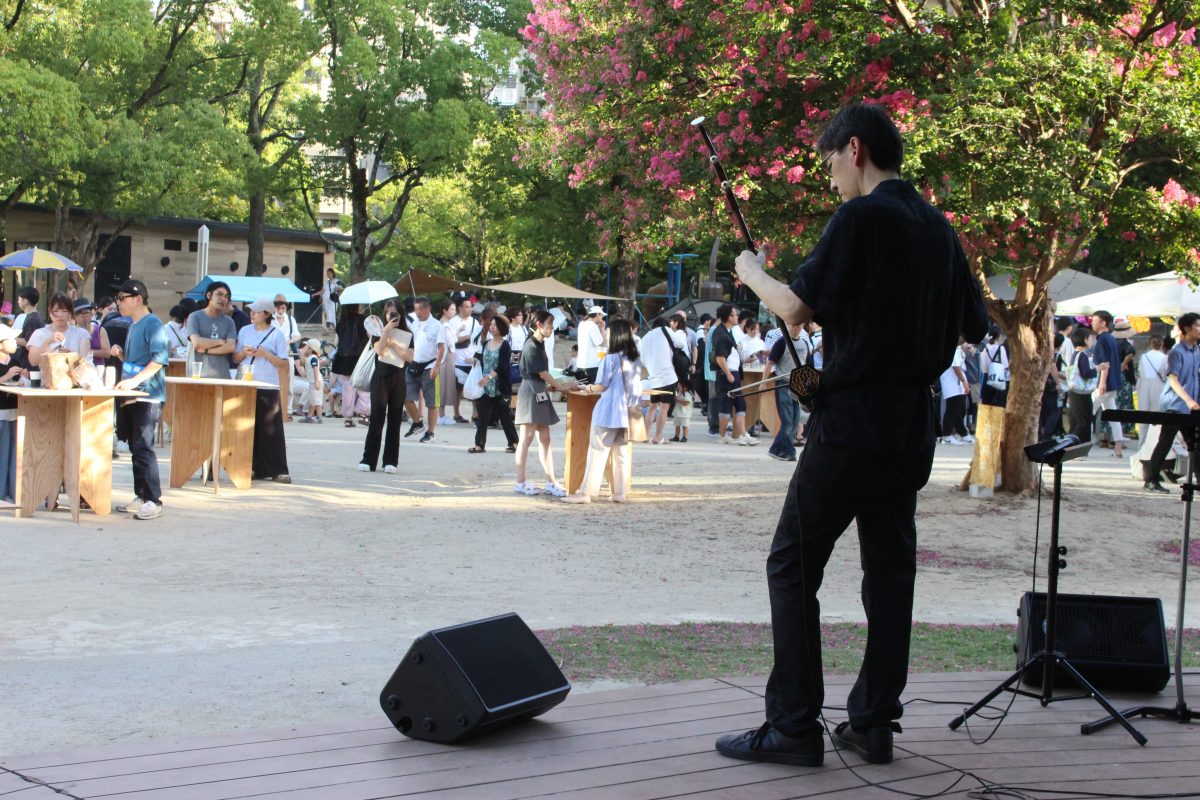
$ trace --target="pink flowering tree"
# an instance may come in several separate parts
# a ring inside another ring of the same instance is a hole
[[[878,102],[887,106],[906,137],[905,172],[956,226],[977,276],[1010,274],[1017,297],[1004,303],[984,289],[992,315],[1009,337],[1013,364],[1002,451],[1002,489],[1029,491],[1034,476],[1020,449],[1036,435],[1039,400],[1051,357],[1052,309],[1046,286],[1057,272],[1086,255],[1086,244],[1102,229],[1116,230],[1129,256],[1200,276],[1200,218],[1194,160],[1200,146],[1200,69],[1191,4],[1164,0],[944,1],[937,4],[851,0],[536,0],[524,33],[553,106],[548,159],[569,174],[572,182],[604,189],[594,217],[608,238],[636,254],[732,232],[691,118],[702,113],[755,231],[785,278],[838,202],[819,173],[815,144],[823,123],[846,101]],[[1175,175],[1166,185],[1149,185],[1143,176]]]

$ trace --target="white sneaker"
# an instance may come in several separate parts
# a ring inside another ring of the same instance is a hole
[[[736,444],[743,446],[755,446],[759,444],[759,440],[744,433],[743,436],[736,440]]]
[[[719,439],[723,444],[730,445],[735,444],[737,440],[736,440],[731,436],[726,435]]]
[[[384,474],[395,474],[397,471],[397,467],[393,465],[387,465],[383,467]]]
[[[366,472],[370,470],[370,466],[364,463],[359,463],[357,466],[357,470],[361,472]]]
[[[147,501],[135,512],[134,517],[139,520],[152,520],[162,515],[162,506],[152,501]]]
[[[951,435],[943,438],[943,443],[947,445],[954,446],[960,446],[964,444],[963,440],[956,435]]]
[[[114,510],[119,513],[135,513],[147,502],[136,496],[131,500],[124,504],[116,506]]]
[[[548,483],[542,488],[542,493],[556,497],[567,497],[567,492],[564,487],[556,483]]]
[[[453,417],[440,417],[438,420],[438,425],[453,426],[457,424]]]
[[[963,443],[971,444],[975,442],[975,438],[969,434],[960,438]]]

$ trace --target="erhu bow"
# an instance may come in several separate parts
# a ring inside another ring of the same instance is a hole
[[[786,346],[795,366],[788,377],[788,389],[806,411],[811,411],[820,385],[820,372],[806,364],[802,364],[783,319],[776,314],[776,320],[781,329]],[[698,129],[710,154],[709,160],[719,181],[729,210],[747,248],[756,254],[758,249],[747,225],[729,180],[726,175],[715,147],[704,125],[706,118],[701,116],[692,121],[691,125]],[[777,384],[779,379],[773,377],[746,387],[740,387],[730,392],[730,396],[745,396],[773,390],[774,386],[769,389],[746,393],[746,389],[769,383]]]

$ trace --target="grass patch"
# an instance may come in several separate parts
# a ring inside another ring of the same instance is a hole
[[[537,635],[571,681],[611,680],[627,683],[650,684],[726,676],[767,675],[772,665],[771,629],[769,624],[711,622],[662,625],[576,627],[538,631]],[[1016,628],[1012,625],[956,625],[916,623],[913,627],[910,661],[911,672],[1007,671],[1015,669]],[[855,622],[822,625],[822,655],[826,674],[857,673],[865,644],[866,626]],[[1184,666],[1200,666],[1200,630],[1185,630]]]

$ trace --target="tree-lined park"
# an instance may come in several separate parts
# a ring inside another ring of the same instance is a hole
[[[569,282],[580,259],[612,263],[615,294],[628,298],[661,279],[667,256],[682,249],[705,253],[721,235],[726,268],[735,254],[735,238],[691,118],[702,114],[777,275],[789,275],[836,206],[814,146],[822,124],[841,104],[862,100],[885,104],[906,136],[905,175],[953,222],[977,276],[1010,275],[1017,293],[1011,302],[986,294],[990,312],[1009,338],[1012,361],[1002,488],[1022,492],[1032,477],[1019,446],[1031,439],[1049,359],[1053,314],[1046,285],[1067,266],[1117,279],[1169,270],[1200,277],[1200,68],[1194,3],[1183,0],[1004,2],[625,0],[345,0],[212,2],[208,0],[4,0],[0,10],[0,220],[19,201],[56,210],[55,247],[91,270],[103,255],[101,239],[146,216],[170,215],[249,223],[250,275],[261,260],[263,225],[313,229],[322,200],[344,203],[340,264],[347,281],[394,277],[413,265],[482,284],[562,272]],[[536,116],[497,105],[488,98],[514,69],[546,105]]]

